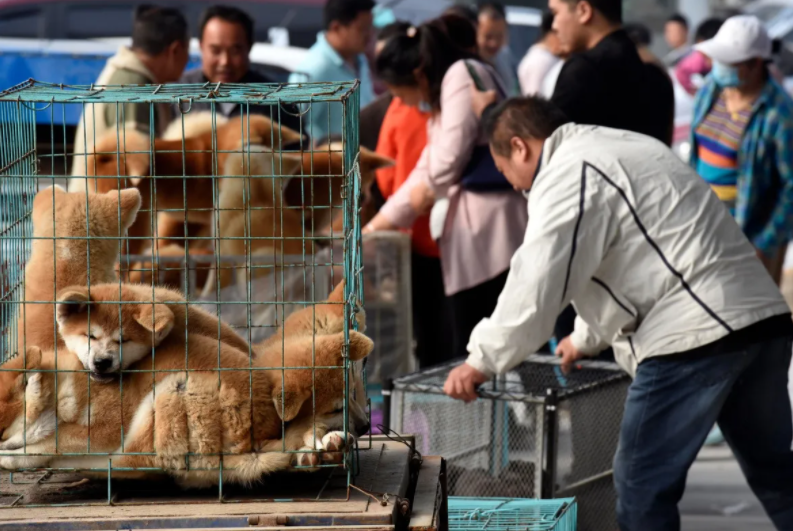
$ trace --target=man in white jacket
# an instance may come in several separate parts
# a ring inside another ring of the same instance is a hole
[[[621,530],[677,530],[680,525],[677,504],[683,493],[686,475],[713,423],[718,422],[755,493],[778,529],[793,529],[793,417],[788,389],[793,331],[790,310],[738,226],[705,183],[660,142],[644,135],[607,128],[570,124],[554,105],[537,97],[504,101],[489,118],[490,147],[497,165],[513,185],[527,194],[531,213],[523,245],[513,257],[509,276],[492,317],[481,322],[470,336],[468,361],[450,374],[444,389],[450,396],[468,401],[476,399],[476,386],[514,367],[548,340],[559,312],[571,301],[578,314],[574,333],[559,345],[567,369],[584,355],[593,355],[611,344],[620,365],[634,377],[627,399],[614,470]]]

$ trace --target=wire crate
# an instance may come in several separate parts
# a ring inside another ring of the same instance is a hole
[[[630,379],[616,364],[593,361],[580,361],[580,368],[565,376],[561,371],[558,357],[534,354],[514,370],[480,387],[478,400],[469,405],[443,395],[443,385],[449,373],[459,362],[440,366],[395,380],[391,401],[391,427],[399,433],[415,434],[418,452],[429,455],[443,455],[448,461],[449,496],[473,496],[547,499],[575,496],[578,504],[579,530],[613,530],[616,525],[616,498],[612,478],[612,460],[617,447],[624,404]]]
[[[220,501],[257,499],[254,493],[231,485],[256,483],[268,473],[290,469],[345,477],[348,489],[357,463],[355,437],[368,431],[363,362],[373,344],[362,335],[364,294],[359,206],[362,187],[373,165],[362,165],[358,139],[359,83],[247,84],[128,86],[69,86],[30,81],[0,93],[0,371],[0,468],[16,473],[0,483],[26,484],[25,474],[39,473],[55,484],[64,473],[104,479],[106,495],[31,502],[22,495],[12,505],[117,503],[113,487],[118,479],[147,480],[165,475],[188,487],[216,489]],[[318,107],[340,108],[342,139],[331,143],[311,144],[311,128],[303,126]],[[85,119],[72,139],[62,119],[76,107]],[[297,275],[304,280],[298,297],[288,296],[286,280]],[[239,117],[228,119],[218,109],[237,105]],[[193,103],[210,103],[210,112],[192,112]],[[165,131],[160,124],[168,112],[174,117]],[[317,492],[293,496],[302,499],[318,499]],[[96,127],[112,115],[112,126]],[[43,139],[41,123],[50,123]],[[67,182],[68,191],[53,185]]]
[[[568,498],[549,500],[503,498],[448,497],[449,531],[510,531],[514,530],[535,531],[576,531],[577,504],[575,498]]]

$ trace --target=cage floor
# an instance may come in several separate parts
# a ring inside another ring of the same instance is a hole
[[[367,495],[354,489],[347,490],[346,473],[340,469],[328,469],[315,473],[294,472],[266,477],[260,485],[247,489],[236,486],[225,486],[223,503],[218,502],[218,489],[181,491],[167,477],[160,481],[121,481],[113,483],[113,505],[107,504],[108,481],[80,482],[80,475],[35,473],[14,475],[14,483],[10,483],[8,473],[0,477],[0,530],[22,529],[20,522],[38,521],[36,529],[65,529],[64,519],[100,518],[120,524],[121,518],[188,518],[261,514],[305,514],[328,513],[360,514],[363,521],[389,523],[394,503],[382,506]],[[402,496],[408,483],[409,450],[405,444],[375,437],[371,449],[360,451],[360,472],[354,484],[368,492],[382,493],[386,492]],[[48,507],[25,507],[26,505],[44,504]]]

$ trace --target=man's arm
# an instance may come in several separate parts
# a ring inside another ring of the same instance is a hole
[[[495,310],[491,317],[480,322],[472,333],[468,347],[470,354],[466,363],[484,374],[503,374],[518,364],[538,348],[552,335],[554,323],[561,311],[589,280],[599,266],[613,236],[609,230],[610,206],[603,200],[604,192],[584,198],[582,211],[581,187],[577,178],[581,175],[580,162],[539,177],[554,181],[540,197],[531,197],[529,208],[531,213],[524,242],[512,259],[510,273]]]
[[[793,225],[793,149],[793,122],[792,118],[784,117],[779,124],[777,132],[774,138],[775,163],[781,183],[781,187],[772,211],[764,228],[752,241],[756,249],[769,258],[773,258],[781,245],[787,242],[790,238]],[[762,203],[758,201],[754,201],[755,208]]]

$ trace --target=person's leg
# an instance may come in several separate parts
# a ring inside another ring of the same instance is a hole
[[[789,374],[793,341],[789,338],[781,338],[758,344],[755,348],[757,357],[737,382],[727,399],[719,417],[719,424],[726,440],[733,450],[750,486],[779,530],[793,530],[793,452],[791,448],[793,441],[793,415],[791,411],[790,384]]]
[[[490,280],[472,288],[451,295],[451,324],[453,332],[453,358],[467,358],[467,346],[471,333],[475,327],[482,319],[490,316],[494,310],[499,296],[505,284],[508,275],[507,271]]]
[[[687,473],[720,411],[736,380],[753,359],[753,355],[744,350],[708,356],[692,360],[676,359],[672,357],[651,358],[640,364],[634,381],[629,390],[620,435],[619,445],[614,462],[614,478],[618,496],[617,511],[621,531],[674,531],[680,529],[680,519],[677,505],[683,494]]]
[[[412,269],[413,333],[416,343],[416,355],[422,368],[430,367],[451,359],[451,346],[446,328],[448,326],[446,314],[448,313],[447,304],[444,288],[440,259],[421,255],[414,252],[412,256]]]

